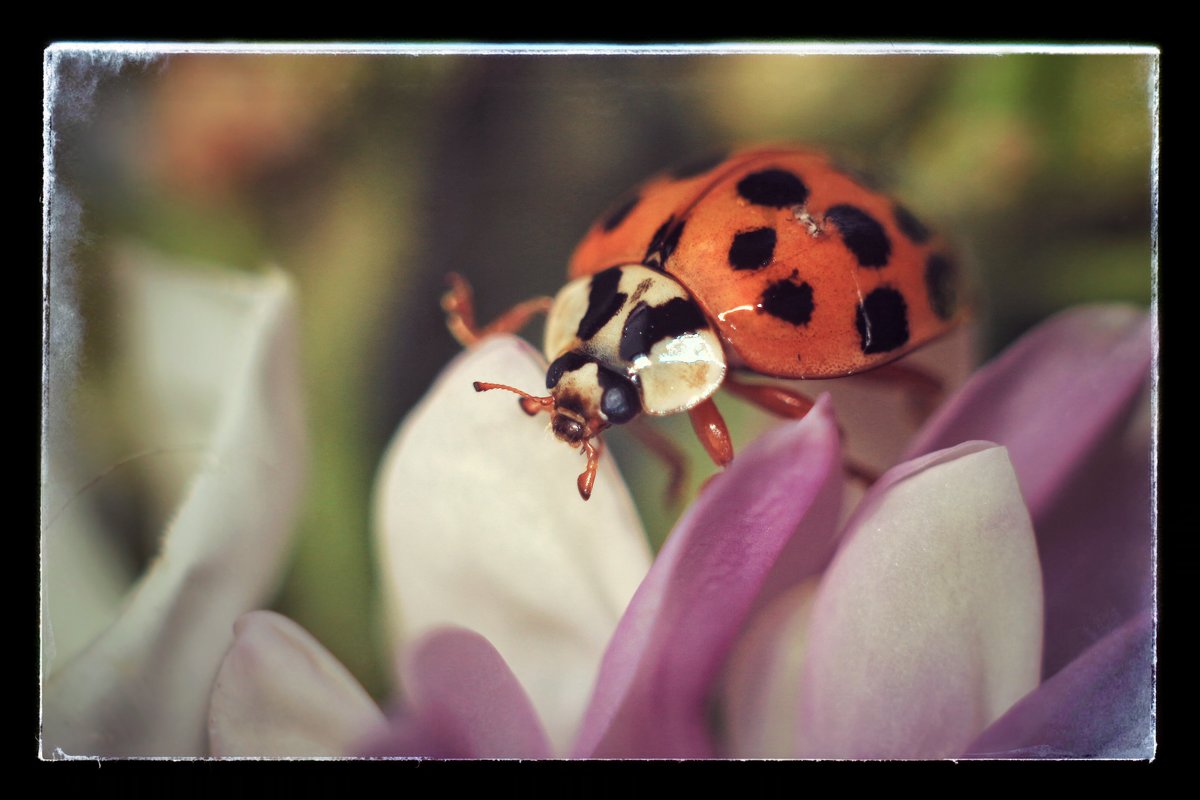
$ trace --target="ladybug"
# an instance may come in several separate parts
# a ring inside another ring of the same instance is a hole
[[[535,313],[548,313],[544,346],[547,396],[536,396],[503,384],[475,382],[476,391],[501,389],[517,393],[526,413],[549,412],[554,435],[587,455],[587,466],[576,482],[582,498],[589,498],[602,448],[601,431],[645,414],[656,416],[687,412],[708,453],[720,467],[734,457],[728,431],[711,397],[722,387],[773,412],[798,419],[814,405],[807,397],[779,386],[742,382],[734,370],[793,380],[844,377],[890,364],[892,376],[918,388],[937,388],[931,377],[889,363],[949,331],[959,319],[956,263],[943,241],[894,199],[869,187],[823,153],[791,147],[765,147],[744,150],[659,174],[623,198],[593,225],[569,260],[569,283],[553,298],[527,300],[484,329],[475,326],[469,285],[457,275],[443,301],[451,331],[465,346],[491,332],[519,330]],[[643,432],[653,448],[672,458],[662,442]]]

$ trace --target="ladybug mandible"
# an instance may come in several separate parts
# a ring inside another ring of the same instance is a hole
[[[900,204],[863,184],[821,153],[786,146],[744,150],[657,175],[628,195],[592,226],[569,261],[569,283],[554,297],[523,302],[483,329],[475,326],[470,287],[456,274],[443,301],[451,331],[465,346],[492,332],[515,332],[538,313],[548,313],[544,347],[548,396],[536,396],[510,386],[476,381],[476,391],[501,389],[517,393],[527,414],[549,411],[554,435],[587,455],[587,466],[576,482],[583,499],[590,496],[602,447],[599,434],[611,425],[628,423],[643,413],[656,416],[687,412],[708,454],[722,467],[734,457],[728,430],[711,397],[722,387],[774,413],[799,419],[814,405],[806,396],[779,386],[743,382],[730,373],[737,369],[778,378],[819,379],[846,376],[888,365],[892,377],[918,389],[938,391],[935,379],[891,362],[947,332],[959,319],[956,263],[943,241]],[[648,429],[641,434],[661,454],[665,447]]]

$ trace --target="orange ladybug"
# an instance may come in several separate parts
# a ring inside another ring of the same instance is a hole
[[[518,330],[536,313],[548,312],[544,348],[548,362],[545,397],[512,387],[476,381],[476,390],[504,389],[519,394],[526,413],[550,412],[554,435],[588,455],[587,466],[576,482],[583,499],[590,496],[602,447],[598,434],[611,425],[628,423],[642,413],[657,416],[686,412],[712,459],[722,467],[734,457],[729,434],[711,396],[722,387],[773,412],[798,419],[812,407],[812,400],[780,386],[742,382],[730,373],[737,369],[779,378],[808,379],[848,376],[885,365],[947,332],[958,320],[958,269],[944,242],[905,208],[842,169],[823,153],[798,148],[770,147],[744,150],[657,175],[620,201],[590,229],[569,261],[569,283],[554,297],[526,301],[482,330],[474,325],[470,289],[461,277],[451,276],[452,289],[443,300],[450,329],[465,346],[491,332]],[[937,384],[919,372],[893,368],[893,376],[925,391]],[[653,435],[642,431],[656,450],[679,463]]]

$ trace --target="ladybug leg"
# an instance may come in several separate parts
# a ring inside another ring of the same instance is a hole
[[[863,378],[898,387],[907,392],[913,413],[920,421],[931,415],[944,391],[944,386],[941,380],[920,368],[903,363],[893,362],[861,374]]]
[[[682,497],[682,491],[686,476],[686,461],[682,453],[671,440],[661,434],[639,417],[632,421],[628,427],[638,440],[665,463],[668,471],[668,483],[666,491],[667,504],[676,505]]]
[[[814,402],[804,395],[775,385],[746,383],[742,382],[731,375],[727,375],[723,387],[733,394],[746,400],[773,414],[787,418],[796,419],[802,418],[813,408]]]
[[[442,298],[441,305],[447,316],[447,326],[456,339],[465,347],[477,341],[479,337],[474,318],[473,295],[470,285],[460,274],[452,273],[445,278],[450,287]]]
[[[475,321],[472,290],[468,282],[460,275],[452,273],[446,277],[450,287],[442,299],[442,306],[447,315],[447,325],[450,331],[464,347],[469,346],[491,333],[514,333],[522,328],[537,314],[548,312],[553,301],[551,297],[537,297],[518,304],[485,327],[480,328]]]
[[[688,412],[694,430],[711,458],[718,466],[723,467],[732,461],[734,454],[731,439],[726,425],[714,402],[709,398],[694,407]]]
[[[548,313],[553,303],[553,298],[545,296],[528,299],[518,304],[500,316],[482,330],[482,336],[498,333],[515,333],[522,328],[534,317],[540,314]]]
[[[598,438],[594,439],[590,438],[584,441],[583,451],[587,456],[587,465],[584,472],[577,477],[577,487],[580,495],[585,502],[590,498],[594,484],[600,456],[603,451],[603,441]]]
[[[786,418],[797,419],[803,418],[813,406],[814,402],[804,395],[775,385],[744,383],[731,376],[727,376],[723,386],[732,393],[760,407],[769,412]],[[846,471],[851,477],[861,481],[868,486],[874,483],[879,477],[877,472],[846,455],[843,460]],[[842,433],[843,441],[846,434]]]

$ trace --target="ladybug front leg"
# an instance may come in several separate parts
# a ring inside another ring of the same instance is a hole
[[[524,301],[506,312],[484,328],[479,328],[475,321],[472,289],[464,277],[452,272],[447,278],[450,288],[442,298],[442,306],[447,314],[447,325],[450,331],[464,347],[469,347],[485,336],[495,333],[515,333],[527,324],[537,314],[549,312],[553,298],[543,296]]]
[[[723,467],[732,461],[734,454],[731,439],[726,425],[714,402],[709,398],[694,407],[688,412],[694,430],[711,458],[718,466]]]

